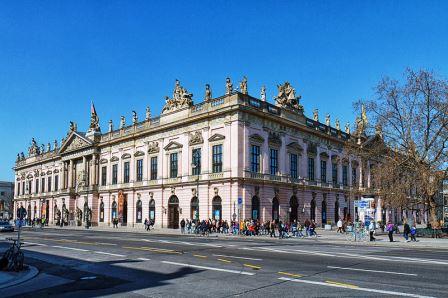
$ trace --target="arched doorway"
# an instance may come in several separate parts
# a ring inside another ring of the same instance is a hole
[[[112,220],[117,218],[117,204],[114,200],[112,203],[111,212],[111,216]]]
[[[336,224],[339,220],[339,200],[337,199],[336,198],[334,210],[335,214],[334,215],[335,222]]]
[[[253,195],[251,203],[252,208],[251,215],[253,220],[258,220],[260,212],[259,213],[260,207],[260,201],[258,197]]]
[[[101,200],[100,206],[99,219],[100,222],[104,222],[104,202]]]
[[[277,197],[274,197],[272,201],[272,220],[277,221],[279,220],[279,202]]]
[[[142,202],[139,198],[136,204],[136,223],[142,223]]]
[[[298,201],[296,196],[292,196],[290,199],[290,222],[294,222],[298,217]]]
[[[316,202],[314,198],[311,200],[310,207],[310,220],[314,220],[315,222],[316,218]]]
[[[154,222],[155,220],[155,200],[153,199],[151,199],[149,203],[149,219]]]
[[[321,204],[322,208],[321,212],[322,220],[322,225],[327,224],[327,204],[325,199],[323,200],[322,201],[322,206]]]
[[[194,219],[199,220],[199,201],[197,197],[195,196],[191,199],[190,218],[190,219]]]
[[[215,196],[212,201],[212,217],[213,219],[218,220],[222,219],[222,201],[220,197],[219,196]]]
[[[168,207],[168,228],[177,229],[179,228],[179,201],[177,196],[173,195],[169,198]]]

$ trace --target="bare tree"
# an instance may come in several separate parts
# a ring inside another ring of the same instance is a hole
[[[422,203],[431,216],[431,222],[435,223],[435,200],[442,177],[448,172],[448,82],[440,78],[430,71],[421,70],[416,72],[407,68],[404,80],[400,82],[386,77],[381,80],[376,88],[376,99],[356,103],[355,106],[364,105],[372,125],[365,127],[371,136],[374,131],[375,139],[364,137],[363,142],[358,142],[358,146],[350,145],[353,151],[364,159],[378,161],[377,165],[373,168],[372,172],[378,193],[389,206],[411,209],[417,204]],[[357,131],[358,139],[362,139],[362,131]]]

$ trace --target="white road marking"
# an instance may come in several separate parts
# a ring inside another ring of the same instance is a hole
[[[92,251],[95,253],[106,255],[121,257],[126,257],[125,255],[119,254],[110,253],[106,252],[98,251]]]
[[[174,265],[179,266],[194,268],[201,269],[216,271],[232,273],[236,274],[247,275],[251,275],[249,276],[255,275],[255,273],[245,272],[246,271],[241,271],[226,269],[203,266],[195,265],[190,264],[173,262],[167,261],[162,261],[162,263]]]
[[[180,244],[192,246],[203,246],[220,248],[223,247],[223,246],[215,244],[204,243],[194,242],[178,241],[164,240],[159,240],[157,241],[161,243],[174,244]]]
[[[33,245],[42,246],[48,246],[45,244],[38,243],[30,242],[27,241],[23,243]]]
[[[88,252],[89,250],[77,248],[70,247],[60,246],[52,246],[50,247],[65,249],[79,251]]]
[[[370,292],[375,293],[390,295],[401,296],[411,297],[424,298],[433,298],[435,297],[428,296],[424,296],[416,294],[399,292],[390,291],[374,289],[360,287],[341,284],[339,283],[329,283],[299,279],[295,279],[283,277],[280,277],[279,280],[289,281],[293,282],[310,284],[317,285],[332,287],[343,288],[358,291]]]
[[[213,254],[213,256],[222,257],[232,258],[237,259],[242,259],[249,260],[258,261],[262,261],[262,259],[256,258],[241,257],[235,256],[223,255],[217,254]]]
[[[138,260],[146,261],[150,261],[151,259],[140,257],[139,256]]]
[[[413,276],[417,276],[419,275],[410,273],[394,272],[377,270],[364,269],[347,267],[328,266],[326,267],[329,268],[342,270],[359,271],[369,272],[380,273],[389,274],[400,275]]]

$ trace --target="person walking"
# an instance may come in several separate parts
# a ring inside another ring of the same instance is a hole
[[[184,234],[185,232],[185,221],[183,218],[180,223],[181,229],[181,234]]]
[[[370,221],[369,228],[370,241],[374,241],[377,239],[374,236],[375,230],[375,226],[374,221]]]
[[[340,218],[337,222],[337,233],[343,233],[343,228],[342,230],[343,226],[343,223],[341,219]]]
[[[410,234],[411,236],[411,241],[417,242],[415,241],[418,241],[416,239],[416,235],[417,231],[415,223],[414,223],[412,227],[411,228]]]
[[[406,220],[404,223],[403,231],[403,235],[405,239],[406,242],[409,242],[409,235],[411,232],[411,230],[409,225]]]
[[[391,222],[390,220],[387,225],[386,229],[388,233],[389,240],[390,242],[394,242],[393,238],[394,226]]]

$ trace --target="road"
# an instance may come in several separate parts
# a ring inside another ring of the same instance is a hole
[[[341,244],[323,242],[318,239],[270,239],[254,237],[201,237],[190,235],[163,235],[87,230],[62,230],[47,228],[43,230],[27,230],[22,233],[27,263],[40,269],[39,275],[30,281],[14,287],[2,290],[2,296],[32,297],[53,296],[94,297],[98,296],[133,297],[145,296],[156,297],[178,296],[183,297],[227,297],[231,296],[260,297],[266,296],[295,297],[447,297],[448,250],[439,249],[359,246],[351,243]],[[7,243],[0,239],[0,251],[5,251]],[[12,235],[0,235],[1,239]]]

